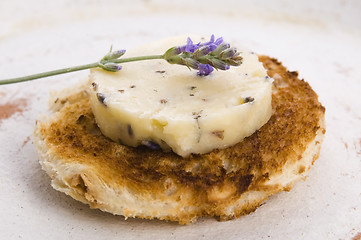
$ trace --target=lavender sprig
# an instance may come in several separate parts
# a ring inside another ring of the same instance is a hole
[[[194,44],[192,40],[188,37],[186,45],[173,47],[169,49],[162,55],[153,55],[125,58],[120,58],[125,54],[126,50],[112,51],[112,46],[109,52],[98,62],[61,69],[22,77],[0,80],[0,85],[9,84],[28,81],[51,76],[77,71],[99,67],[107,71],[116,72],[122,69],[119,63],[157,59],[163,59],[172,64],[178,64],[187,66],[190,69],[194,69],[198,70],[198,76],[204,76],[209,75],[214,69],[221,70],[228,70],[232,66],[239,66],[242,62],[242,58],[235,48],[230,48],[229,44],[223,42],[223,38],[221,37],[216,40],[213,34],[209,42]]]
[[[239,54],[235,48],[230,48],[229,44],[223,42],[223,38],[221,37],[216,40],[215,39],[214,35],[212,35],[210,41],[204,43],[200,43],[194,44],[190,38],[187,39],[187,44],[183,46],[174,47],[169,49],[164,55],[165,60],[172,64],[178,64],[187,66],[189,68],[199,70],[198,75],[203,76],[209,75],[213,70],[213,68],[220,70],[228,70],[232,66],[239,66],[242,62],[242,58]]]

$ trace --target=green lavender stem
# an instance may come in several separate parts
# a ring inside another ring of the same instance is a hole
[[[142,56],[129,58],[117,59],[106,61],[105,62],[121,63],[137,61],[148,60],[159,59],[163,59],[164,57],[164,55],[149,55],[147,56]]]
[[[110,60],[102,60],[98,62],[82,65],[65,68],[36,74],[22,77],[7,79],[0,80],[0,85],[10,84],[28,81],[51,76],[68,73],[92,68],[98,67],[102,64],[111,63],[124,63],[129,62],[146,60],[159,59],[164,59],[164,55],[151,55],[147,56],[143,56],[127,58],[114,59]]]
[[[229,44],[223,42],[223,37],[219,37],[216,41],[214,35],[212,35],[210,41],[203,43],[194,44],[190,38],[187,39],[187,44],[182,46],[176,46],[169,49],[162,55],[153,55],[124,58],[120,58],[125,54],[126,50],[122,50],[112,51],[112,46],[109,51],[100,61],[93,63],[65,68],[22,77],[0,80],[0,85],[18,83],[61,74],[88,69],[92,68],[99,67],[107,71],[116,72],[122,69],[119,63],[157,59],[162,59],[171,64],[185,65],[190,69],[196,69],[199,76],[207,76],[212,72],[214,68],[218,70],[228,70],[232,66],[239,66],[242,62],[242,58],[235,48],[230,48]]]

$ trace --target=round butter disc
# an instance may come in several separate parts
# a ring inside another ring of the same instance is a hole
[[[186,157],[192,154],[201,154],[209,152],[215,149],[221,149],[234,145],[253,133],[268,121],[272,112],[271,102],[272,80],[267,74],[262,64],[253,52],[238,50],[243,58],[243,63],[237,67],[232,67],[226,71],[213,71],[209,76],[198,76],[196,71],[180,65],[172,65],[163,60],[150,60],[123,64],[123,69],[118,72],[110,72],[100,69],[92,69],[90,76],[92,109],[99,127],[104,135],[115,141],[131,146],[145,145],[154,148],[159,147],[166,151],[171,150],[181,156]],[[128,51],[124,57],[159,54],[164,53],[168,48],[184,44],[186,37],[179,37],[164,40]]]

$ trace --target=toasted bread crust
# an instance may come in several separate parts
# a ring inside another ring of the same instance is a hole
[[[269,122],[249,137],[234,146],[202,155],[192,155],[185,159],[173,153],[167,153],[142,147],[134,148],[121,145],[110,140],[102,135],[94,120],[86,90],[71,96],[72,102],[65,102],[64,106],[49,119],[38,123],[35,132],[35,140],[40,156],[40,161],[43,167],[52,178],[54,187],[95,208],[129,217],[154,218],[177,221],[183,224],[189,223],[202,216],[215,216],[221,219],[231,219],[253,211],[271,194],[284,190],[289,190],[296,180],[305,177],[314,160],[318,157],[320,146],[325,130],[323,125],[325,108],[319,103],[317,95],[305,81],[299,80],[297,72],[289,72],[275,59],[264,56],[259,56],[270,76],[274,78],[272,105],[274,112]],[[292,177],[287,180],[287,174]]]

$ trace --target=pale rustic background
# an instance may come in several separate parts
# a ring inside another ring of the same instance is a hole
[[[0,79],[24,75],[71,65],[92,62],[102,57],[112,43],[115,48],[129,48],[168,36],[192,33],[209,36],[213,33],[235,44],[245,46],[261,54],[265,54],[278,58],[291,70],[298,70],[301,77],[306,79],[320,96],[320,100],[326,108],[327,132],[320,157],[313,167],[307,180],[299,183],[289,192],[283,192],[272,197],[254,213],[234,221],[218,222],[213,219],[202,219],[190,226],[180,226],[173,223],[128,219],[94,210],[51,188],[49,177],[41,170],[31,139],[34,124],[39,115],[46,112],[49,91],[63,88],[87,77],[87,71],[65,75],[27,83],[0,87],[0,239],[353,239],[361,239],[361,63],[361,2],[357,0],[269,1],[212,1],[161,1],[129,1],[63,0],[57,1],[35,0],[0,0]]]

